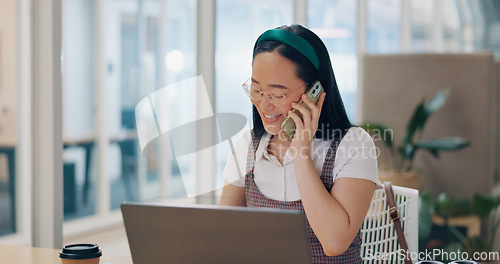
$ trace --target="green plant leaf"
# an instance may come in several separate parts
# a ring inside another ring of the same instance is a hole
[[[404,142],[411,142],[417,130],[422,131],[424,127],[429,116],[438,110],[443,106],[447,99],[449,93],[449,89],[445,89],[443,90],[439,90],[433,98],[428,101],[423,100],[416,108],[407,126],[407,133],[403,141]]]
[[[413,167],[413,159],[418,149],[424,149],[430,152],[434,157],[439,158],[441,151],[449,151],[461,149],[469,145],[469,142],[464,139],[457,137],[453,137],[419,141],[416,144],[414,138],[418,131],[422,132],[427,121],[430,116],[444,105],[450,92],[450,89],[444,89],[439,91],[429,100],[422,100],[415,108],[407,125],[406,135],[398,146],[394,149],[393,135],[392,130],[381,124],[373,123],[364,123],[359,126],[369,132],[375,140],[374,135],[378,135],[384,142],[387,147],[391,150],[391,154],[400,154],[401,158],[395,168],[397,170],[407,171]]]
[[[444,193],[440,193],[437,198],[435,205],[435,210],[436,214],[446,219],[447,218],[455,216],[466,215],[472,213],[471,203],[465,198],[453,198],[448,196]]]
[[[386,126],[381,124],[373,123],[366,122],[359,125],[361,127],[367,131],[373,137],[374,141],[378,140],[382,140],[389,149],[392,149],[393,143],[393,137],[392,130],[390,129]]]
[[[443,89],[438,91],[434,97],[425,104],[425,109],[428,115],[430,115],[440,109],[444,104],[445,103],[450,92],[450,89]]]
[[[439,155],[439,151],[434,149],[424,148],[426,150],[430,152],[434,157],[438,159],[440,157]]]
[[[430,151],[451,151],[460,149],[465,147],[469,145],[468,141],[459,137],[451,137],[447,138],[443,138],[427,140],[422,140],[415,143],[416,148],[422,148],[426,149]]]
[[[449,210],[448,209],[449,216],[453,217],[454,216],[459,216],[468,215],[472,213],[472,211],[471,204],[469,200],[465,198],[452,198]]]
[[[416,149],[415,150],[415,146],[413,143],[409,143],[403,143],[400,147],[400,151],[402,156],[406,159],[411,160],[413,157],[414,153]]]
[[[432,215],[434,212],[434,200],[430,193],[426,191],[421,191],[419,197],[419,217],[418,221],[419,223],[418,228],[419,244],[423,246],[430,236],[433,225],[432,220]]]
[[[436,200],[435,207],[435,213],[439,216],[443,217],[444,218],[448,217],[448,211],[449,207],[450,199],[446,194],[447,193],[440,193],[437,198]]]
[[[499,206],[500,201],[499,200],[497,196],[497,198],[476,193],[473,198],[473,205],[474,213],[478,215],[481,219],[487,218],[490,214],[492,210]]]
[[[414,111],[412,116],[407,126],[407,133],[404,139],[403,138],[403,142],[411,142],[414,135],[417,130],[423,128],[423,126],[428,116],[426,111],[425,108],[425,103],[423,100],[416,108]]]

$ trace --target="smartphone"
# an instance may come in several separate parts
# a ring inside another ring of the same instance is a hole
[[[282,122],[281,127],[282,132],[286,137],[289,141],[292,141],[295,131],[296,127],[294,120],[289,116],[287,116],[285,120]],[[314,84],[306,93],[310,101],[316,104],[321,94],[324,90],[320,82],[316,81]],[[296,114],[302,119],[302,114],[296,109],[291,110]],[[303,102],[301,98],[298,102],[298,103],[304,106],[308,109],[310,110],[307,106],[305,102]]]

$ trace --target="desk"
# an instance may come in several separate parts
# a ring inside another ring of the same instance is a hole
[[[0,245],[0,249],[1,263],[4,264],[56,264],[61,263],[59,256],[59,250],[53,249],[18,246],[4,245]],[[131,257],[117,256],[109,256],[103,251],[103,255],[100,260],[100,264],[133,264]]]

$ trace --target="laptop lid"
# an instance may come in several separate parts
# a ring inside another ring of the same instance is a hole
[[[175,263],[302,263],[310,263],[310,257],[305,216],[297,211],[289,211],[261,208],[231,207],[223,207],[203,205],[187,206],[171,206],[148,204],[126,203],[121,206],[125,227],[134,264]]]

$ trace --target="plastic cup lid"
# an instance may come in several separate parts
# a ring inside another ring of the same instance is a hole
[[[89,259],[96,258],[102,256],[102,252],[99,248],[97,244],[71,244],[73,245],[68,245],[63,248],[60,252],[60,255],[59,253],[60,258],[69,259]]]

